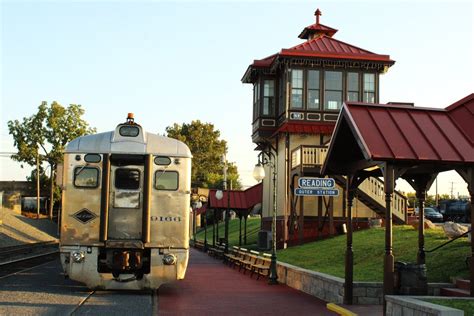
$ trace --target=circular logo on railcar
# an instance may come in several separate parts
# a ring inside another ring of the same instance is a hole
[[[72,215],[72,216],[79,221],[84,224],[85,224],[91,221],[97,217],[97,215],[96,215],[86,208],[84,208]]]

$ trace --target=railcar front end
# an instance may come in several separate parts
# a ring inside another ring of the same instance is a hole
[[[70,278],[86,284],[89,288],[112,289],[157,289],[161,284],[184,278],[189,257],[189,218],[191,162],[191,152],[183,142],[146,132],[129,117],[126,123],[118,125],[115,131],[81,137],[72,141],[66,148],[61,179],[63,189],[60,244],[61,262],[66,275]]]

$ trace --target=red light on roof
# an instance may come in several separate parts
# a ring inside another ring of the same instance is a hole
[[[127,116],[127,121],[125,121],[129,124],[134,124],[134,114],[132,113],[128,113]]]

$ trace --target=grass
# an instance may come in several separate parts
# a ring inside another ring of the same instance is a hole
[[[277,251],[278,261],[285,262],[311,270],[325,273],[344,278],[346,239],[345,234],[335,237]],[[383,281],[383,262],[385,250],[385,228],[373,228],[353,233],[354,266],[354,281]],[[426,253],[427,276],[429,282],[450,282],[451,277],[469,278],[469,271],[464,260],[470,255],[470,245],[466,238],[461,238],[432,253]],[[411,226],[393,226],[393,253],[396,261],[416,262],[418,247],[418,231]],[[425,249],[429,250],[448,241],[442,229],[425,230]],[[257,235],[261,222],[259,218],[249,218],[247,224],[248,239],[245,247],[256,250]],[[239,219],[229,221],[229,245],[238,245],[239,238]],[[208,225],[208,243],[212,243],[212,225]],[[224,237],[224,223],[219,224],[219,237]],[[204,232],[202,229],[197,235],[198,240],[204,241]]]
[[[277,255],[279,261],[285,262],[308,269],[325,273],[344,278],[344,262],[346,243],[345,235],[278,251]],[[383,281],[383,265],[385,237],[385,228],[374,228],[353,233],[354,266],[354,281]],[[429,282],[450,282],[450,277],[467,277],[469,272],[464,259],[470,255],[470,245],[466,238],[461,238],[442,248],[432,253],[426,253],[427,275]],[[396,261],[415,262],[418,249],[418,231],[410,226],[393,226],[393,253]],[[425,230],[425,249],[429,250],[447,241],[443,231],[439,229]]]
[[[423,299],[423,302],[424,301],[435,304],[453,308],[459,309],[464,311],[465,315],[474,315],[474,301],[470,300],[452,299],[434,299],[429,298],[431,299]]]
[[[249,217],[247,221],[247,243],[244,245],[244,222],[242,219],[242,246],[244,246],[250,249],[256,249],[257,239],[257,234],[260,229],[260,225],[261,221],[260,218],[255,218]],[[238,218],[233,220],[229,221],[229,245],[239,245],[239,222]],[[207,236],[208,244],[212,244],[213,237],[212,230],[212,224],[207,226]],[[219,225],[219,238],[223,238],[225,230],[225,225],[222,221]],[[197,240],[204,241],[204,229],[202,229],[197,233],[196,238]]]

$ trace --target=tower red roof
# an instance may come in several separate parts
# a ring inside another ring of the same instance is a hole
[[[389,55],[385,55],[377,54],[333,38],[333,36],[338,30],[319,23],[321,12],[319,8],[315,13],[317,23],[307,26],[301,33],[298,38],[307,39],[307,41],[290,48],[284,49],[277,53],[263,59],[255,60],[248,68],[242,79],[243,82],[252,82],[252,70],[267,68],[275,68],[283,59],[294,58],[301,58],[310,59],[326,62],[337,61],[352,62],[350,61],[377,63],[379,71],[385,70],[396,62],[391,60]]]
[[[288,49],[282,49],[279,55],[284,56],[292,56],[299,57],[303,56],[308,57],[314,57],[338,59],[367,60],[368,61],[384,61],[392,64],[395,62],[390,59],[389,55],[379,55],[347,43],[335,39],[325,35],[320,36],[312,39]]]

